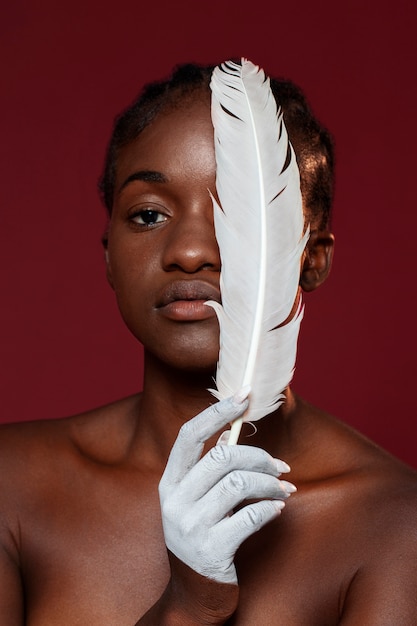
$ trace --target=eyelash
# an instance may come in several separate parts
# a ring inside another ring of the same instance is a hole
[[[144,229],[152,228],[167,221],[168,217],[161,211],[160,211],[155,208],[148,207],[140,210],[136,210],[129,216],[129,220],[136,226]],[[145,221],[146,216],[148,218],[154,217],[155,219],[148,222]]]

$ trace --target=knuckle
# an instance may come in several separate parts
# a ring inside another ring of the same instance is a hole
[[[161,501],[165,499],[166,491],[164,482],[163,478],[162,478],[158,486],[158,491],[159,497]]]
[[[234,470],[227,475],[223,480],[223,487],[226,492],[235,495],[243,495],[249,491],[251,486],[251,482],[248,474],[242,472],[237,470]]]
[[[176,503],[168,502],[161,507],[161,511],[164,524],[164,528],[170,528],[171,530],[175,529],[176,534],[180,536],[184,544],[191,545],[190,543],[201,531],[201,520],[191,513],[190,514],[184,513],[183,508]]]
[[[222,406],[222,402],[218,402],[218,403],[213,404],[208,407],[207,412],[213,417],[217,416],[222,415],[222,411],[221,410]]]
[[[243,511],[240,520],[242,527],[257,530],[270,520],[276,514],[276,510],[273,506],[273,504],[267,501],[259,502],[255,505],[248,505]]]
[[[210,406],[207,410],[211,415],[212,418],[217,422],[221,421],[221,423],[234,420],[234,418],[238,417],[245,411],[247,407],[247,403],[237,404],[233,401],[233,398],[229,397],[218,402]]]
[[[208,460],[215,465],[222,465],[230,463],[232,456],[230,447],[222,445],[217,445],[210,449],[207,456]]]
[[[189,540],[197,535],[201,529],[200,520],[195,517],[196,516],[190,515],[184,515],[181,520],[181,532],[184,539],[189,541]]]
[[[178,508],[172,505],[174,504],[170,501],[166,501],[162,503],[161,504],[161,511],[162,517],[165,521],[166,522],[170,523],[175,522],[178,517]]]
[[[242,517],[242,524],[246,527],[255,527],[262,523],[263,519],[262,511],[258,508],[249,507],[244,513]]]
[[[195,424],[192,419],[184,423],[179,430],[177,438],[177,442],[188,442],[192,440],[195,436],[196,429]]]

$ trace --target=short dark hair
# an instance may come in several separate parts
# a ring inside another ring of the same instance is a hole
[[[282,108],[285,122],[291,142],[295,151],[300,172],[301,188],[304,204],[309,212],[309,218],[319,230],[326,228],[330,221],[334,181],[334,158],[333,141],[330,134],[314,116],[301,89],[291,81],[280,78],[270,78],[271,88],[277,102]],[[116,118],[111,138],[107,150],[103,173],[99,182],[99,190],[109,215],[112,209],[117,162],[120,149],[134,140],[160,112],[176,106],[186,97],[198,90],[210,90],[209,85],[214,65],[183,64],[175,67],[171,76],[167,79],[147,84],[133,103]]]

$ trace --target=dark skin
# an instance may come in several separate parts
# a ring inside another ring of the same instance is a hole
[[[118,162],[116,192],[109,234],[107,270],[123,316],[132,333],[145,345],[144,392],[85,414],[62,420],[4,426],[1,431],[0,478],[2,493],[0,536],[0,613],[2,626],[74,624],[121,625],[164,625],[213,624],[309,626],[410,626],[415,623],[417,570],[417,483],[415,473],[344,425],[287,391],[287,400],[277,413],[264,418],[250,440],[243,431],[241,442],[260,447],[291,465],[290,479],[299,489],[288,501],[282,514],[243,544],[235,557],[239,586],[209,581],[167,553],[162,529],[157,487],[180,426],[214,402],[209,392],[218,350],[218,327],[216,318],[199,303],[165,309],[169,284],[190,279],[210,298],[218,294],[220,264],[207,188],[214,190],[215,165],[208,96],[203,95],[159,117],[130,145],[123,149]],[[324,281],[330,269],[333,239],[330,233],[314,231],[301,265],[300,288],[311,291]],[[146,173],[152,171],[163,175],[156,181]],[[212,437],[205,445],[208,450],[218,438]]]

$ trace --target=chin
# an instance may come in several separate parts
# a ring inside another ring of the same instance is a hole
[[[218,352],[218,343],[214,346],[208,346],[208,344],[187,346],[182,343],[178,345],[173,342],[169,345],[169,349],[165,346],[161,349],[153,349],[149,346],[145,346],[145,352],[150,358],[159,362],[162,367],[168,367],[174,376],[176,371],[180,374],[182,372],[190,375],[209,377],[213,379],[217,368]]]
[[[212,374],[216,370],[219,351],[219,339],[218,326],[198,324],[193,327],[189,325],[177,326],[174,332],[167,333],[161,332],[156,332],[143,337],[134,334],[143,344],[148,355],[152,355],[158,361],[175,370],[190,372]]]
[[[172,369],[190,373],[203,374],[213,376],[215,375],[217,364],[217,354],[213,357],[206,353],[199,352],[192,354],[188,352],[180,352],[169,358],[167,358],[162,355],[158,358]]]

